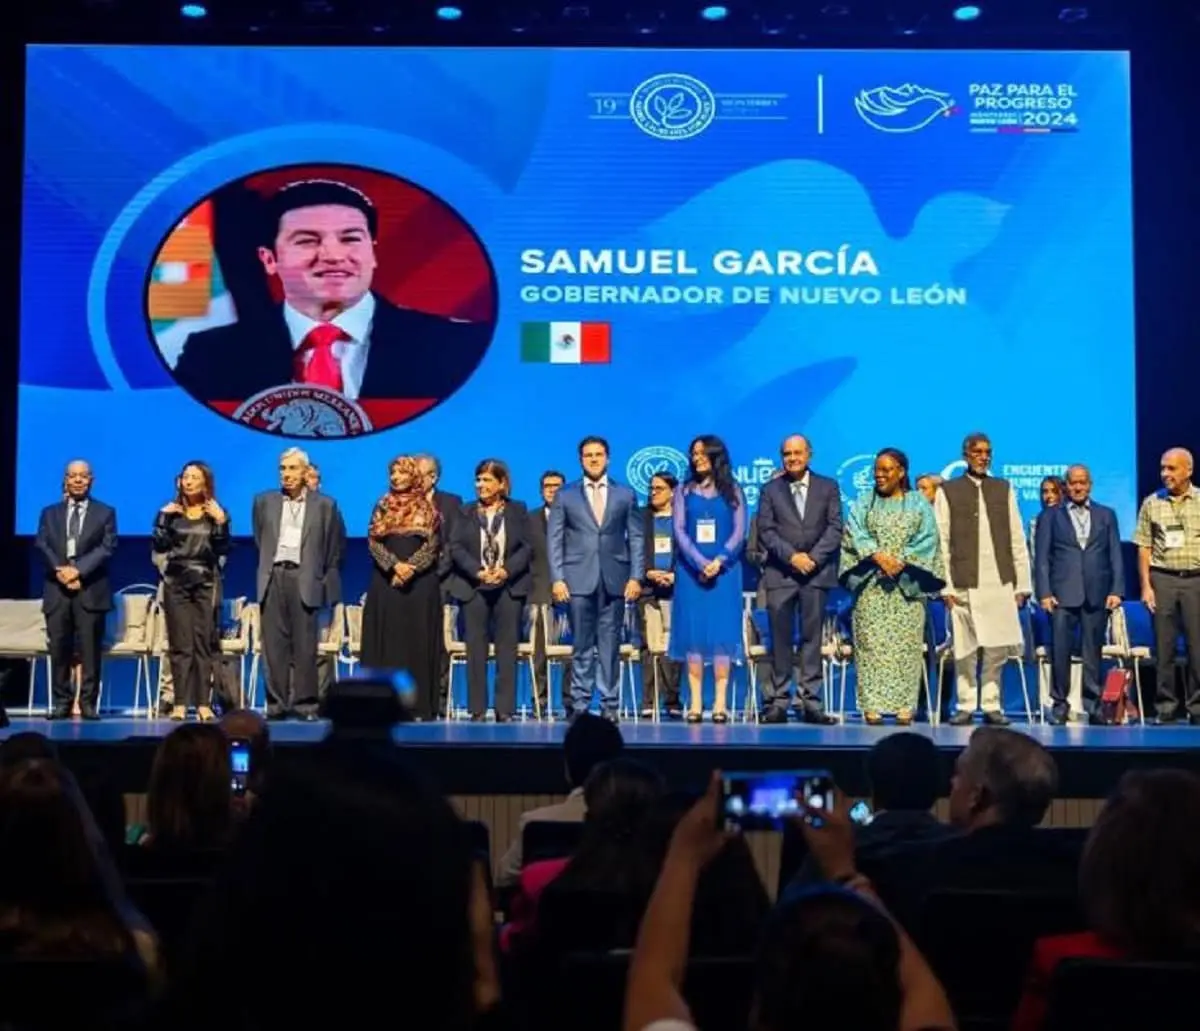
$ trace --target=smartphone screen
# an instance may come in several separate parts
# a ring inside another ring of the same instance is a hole
[[[872,822],[874,815],[869,805],[864,800],[860,800],[849,810],[849,817],[856,825],[863,826],[867,826]]]
[[[245,794],[249,777],[251,771],[250,746],[249,742],[244,740],[234,740],[230,742],[229,749],[231,777],[231,787],[234,793],[238,795]]]
[[[798,771],[777,773],[734,773],[723,776],[723,787],[721,821],[726,828],[748,830],[779,830],[787,820],[797,817],[802,811],[798,798],[803,798],[811,808],[823,809],[833,805],[833,779],[827,771]]]

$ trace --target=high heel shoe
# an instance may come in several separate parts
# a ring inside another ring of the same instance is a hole
[[[712,714],[712,722],[716,725],[724,725],[728,723],[730,718],[728,712],[724,711],[717,711]]]

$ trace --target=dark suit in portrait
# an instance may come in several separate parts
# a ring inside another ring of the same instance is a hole
[[[1035,588],[1039,602],[1052,596],[1057,602],[1051,613],[1053,669],[1052,706],[1056,718],[1068,715],[1072,648],[1078,632],[1083,671],[1082,702],[1087,716],[1098,718],[1101,691],[1101,659],[1107,621],[1107,599],[1124,597],[1123,557],[1116,514],[1112,509],[1088,500],[1083,507],[1065,499],[1060,505],[1044,510],[1039,517],[1036,530]]]
[[[253,535],[258,552],[257,597],[260,605],[263,652],[267,668],[268,716],[279,718],[291,713],[306,719],[315,718],[318,704],[317,650],[319,610],[341,602],[339,563],[345,546],[345,526],[335,501],[326,494],[310,491],[293,500],[277,489],[256,495],[253,505]]]
[[[463,507],[454,525],[449,549],[455,573],[450,583],[451,596],[462,605],[467,656],[468,707],[473,717],[482,717],[487,708],[487,674],[489,643],[495,643],[495,688],[494,711],[498,722],[511,718],[516,708],[516,668],[522,616],[531,581],[530,567],[532,552],[527,536],[529,514],[523,503],[511,501],[505,505],[492,530],[496,538],[503,537],[503,551],[499,563],[509,574],[501,585],[491,586],[479,582],[484,563],[485,532],[479,506],[473,502]]]
[[[59,718],[69,716],[73,700],[72,671],[77,646],[81,664],[80,711],[85,718],[96,717],[106,614],[113,608],[113,595],[108,576],[108,563],[117,546],[116,510],[92,497],[76,500],[64,500],[42,509],[34,545],[44,560],[43,601],[53,671],[52,714]],[[78,571],[78,589],[69,588],[59,581],[55,570],[68,565]]]
[[[768,718],[777,719],[786,715],[793,664],[793,638],[797,609],[800,620],[799,679],[795,704],[808,719],[823,719],[821,640],[827,592],[837,584],[837,566],[842,530],[841,500],[837,482],[807,470],[798,482],[786,476],[772,480],[762,488],[757,515],[758,538],[767,555],[762,575],[772,634],[772,678],[763,691],[763,704]],[[817,566],[811,573],[803,574],[790,564],[796,554],[807,554]],[[801,502],[798,485],[805,485]]]
[[[488,322],[465,322],[398,307],[375,294],[375,309],[369,332],[369,348],[358,400],[416,399],[441,400],[453,393],[469,376],[486,351],[492,329]],[[295,379],[296,350],[280,305],[267,315],[242,319],[234,323],[194,333],[187,338],[173,371],[175,381],[194,398],[207,402],[240,402],[270,388],[291,384]]]

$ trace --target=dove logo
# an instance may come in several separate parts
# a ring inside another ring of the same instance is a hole
[[[861,453],[845,460],[838,468],[836,476],[843,501],[847,504],[851,504],[874,487],[874,467],[876,455],[872,453]]]
[[[923,129],[939,117],[951,114],[956,110],[952,95],[911,84],[906,84],[899,87],[882,86],[860,92],[854,99],[855,110],[867,124],[880,131],[890,133],[911,133]]]
[[[635,124],[648,135],[662,140],[682,140],[692,138],[704,132],[713,122],[716,112],[716,97],[706,84],[691,76],[674,73],[667,73],[653,76],[639,84],[632,93],[629,104],[630,115]]]
[[[626,474],[629,484],[642,496],[648,496],[651,478],[659,472],[670,472],[679,480],[685,479],[689,470],[689,461],[686,455],[671,446],[653,445],[639,450],[632,455],[626,467]]]

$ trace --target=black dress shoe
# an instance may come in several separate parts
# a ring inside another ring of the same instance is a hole
[[[1163,726],[1176,724],[1180,717],[1176,715],[1157,715],[1153,721],[1154,725]]]
[[[70,709],[55,709],[46,715],[47,720],[56,721],[71,719],[71,713]]]
[[[786,724],[788,720],[787,710],[779,708],[769,708],[760,715],[760,723],[777,724]]]
[[[514,717],[510,714],[496,714],[495,719],[495,723],[508,723],[513,721]]]
[[[620,717],[617,711],[610,711],[602,714],[603,718],[615,725],[620,725]]]
[[[1089,725],[1094,726],[1107,726],[1111,725],[1109,720],[1097,713],[1093,713],[1088,718]]]
[[[1200,726],[1200,714],[1191,714],[1188,718],[1189,724],[1193,726]]]
[[[1047,718],[1047,723],[1054,726],[1063,726],[1067,724],[1067,714],[1060,712],[1054,712]]]
[[[297,718],[302,721],[311,723],[320,721],[319,715],[315,712],[304,712],[297,714]]]
[[[996,711],[997,712],[988,712],[984,714],[984,723],[991,726],[1001,726],[999,727],[1009,726],[1011,722],[1004,713]]]
[[[81,719],[88,721],[97,721],[101,718],[96,709],[88,707],[90,708],[81,708]]]
[[[947,722],[953,726],[966,726],[973,723],[973,713],[965,710],[959,710],[952,715]]]
[[[823,711],[819,712],[805,712],[801,718],[803,722],[814,725],[823,726],[830,726],[838,724],[838,718],[832,714]]]

